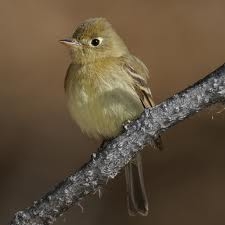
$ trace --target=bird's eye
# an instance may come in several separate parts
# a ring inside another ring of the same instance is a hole
[[[101,44],[101,43],[103,39],[99,37],[100,38],[95,38],[90,41],[92,42],[90,42],[92,46],[96,47]]]

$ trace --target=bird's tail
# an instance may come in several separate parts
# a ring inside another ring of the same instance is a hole
[[[126,185],[127,189],[127,199],[128,211],[129,215],[133,216],[137,214],[140,214],[144,216],[148,215],[148,201],[145,188],[143,175],[142,162],[140,153],[138,153],[135,157],[125,168]]]

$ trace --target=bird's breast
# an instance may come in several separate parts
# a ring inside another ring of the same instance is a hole
[[[133,88],[130,79],[119,69],[109,69],[105,71],[95,71],[84,68],[75,73],[72,71],[67,80],[69,80],[66,91],[68,96],[69,110],[73,119],[77,122],[81,129],[89,135],[95,137],[103,137],[108,138],[116,136],[122,130],[122,125],[126,120],[130,120],[135,118],[144,110],[138,96]]]

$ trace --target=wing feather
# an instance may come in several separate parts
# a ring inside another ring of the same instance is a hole
[[[147,68],[142,61],[137,58],[134,56],[130,57],[124,59],[124,68],[128,74],[132,77],[134,88],[137,93],[144,108],[154,107],[155,105],[154,101],[153,100],[151,91],[148,85],[149,76],[149,72]],[[162,150],[162,142],[160,136],[159,138],[155,140],[155,145],[158,149]]]

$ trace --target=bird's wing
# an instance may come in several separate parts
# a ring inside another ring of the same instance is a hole
[[[141,60],[134,56],[128,56],[130,57],[125,57],[123,61],[123,67],[124,69],[131,77],[133,81],[134,88],[137,93],[144,108],[147,108],[152,107],[155,105],[153,100],[151,91],[148,85],[149,76],[149,72],[147,68]],[[162,148],[162,144],[160,136],[155,142],[155,147],[156,147],[161,150]]]

